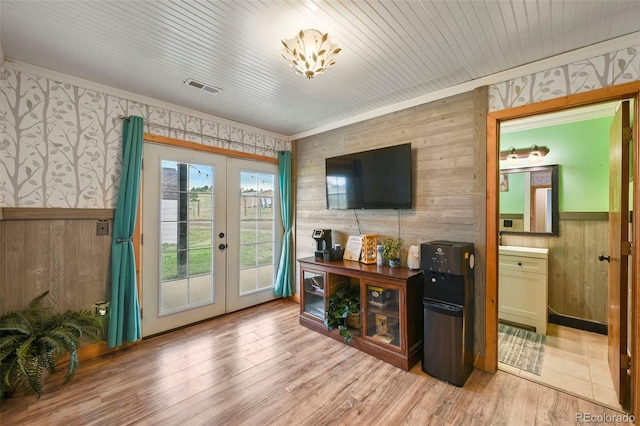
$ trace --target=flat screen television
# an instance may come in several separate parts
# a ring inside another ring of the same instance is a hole
[[[325,159],[326,171],[326,200],[328,209],[410,209],[412,205],[411,195],[412,191],[411,172],[411,143],[354,153]]]

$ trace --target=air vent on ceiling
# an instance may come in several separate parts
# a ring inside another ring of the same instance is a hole
[[[193,79],[189,78],[184,83],[188,85],[207,92],[216,95],[220,92],[222,91],[222,89],[208,84],[197,81]]]

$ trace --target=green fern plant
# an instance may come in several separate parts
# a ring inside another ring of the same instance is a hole
[[[39,398],[42,391],[42,376],[45,372],[54,373],[56,362],[65,356],[70,356],[66,366],[65,383],[73,378],[80,366],[77,351],[82,338],[92,342],[101,341],[103,326],[101,317],[89,310],[73,311],[58,313],[49,308],[41,306],[41,302],[49,292],[47,291],[33,299],[27,308],[21,311],[9,312],[0,316],[0,402],[20,388],[26,395],[34,395]]]

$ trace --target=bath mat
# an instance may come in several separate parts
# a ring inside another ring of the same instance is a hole
[[[498,346],[498,358],[500,362],[537,375],[541,373],[545,350],[546,336],[504,324],[498,324],[499,341]]]

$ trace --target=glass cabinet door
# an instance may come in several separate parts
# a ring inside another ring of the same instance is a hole
[[[401,349],[401,328],[400,315],[401,295],[398,289],[377,284],[378,283],[366,283],[366,290],[365,308],[366,318],[366,336],[376,341],[391,345]]]
[[[324,299],[325,289],[325,277],[323,273],[316,272],[308,270],[302,270],[303,278],[304,293],[303,298],[303,311],[324,321],[325,311]]]

